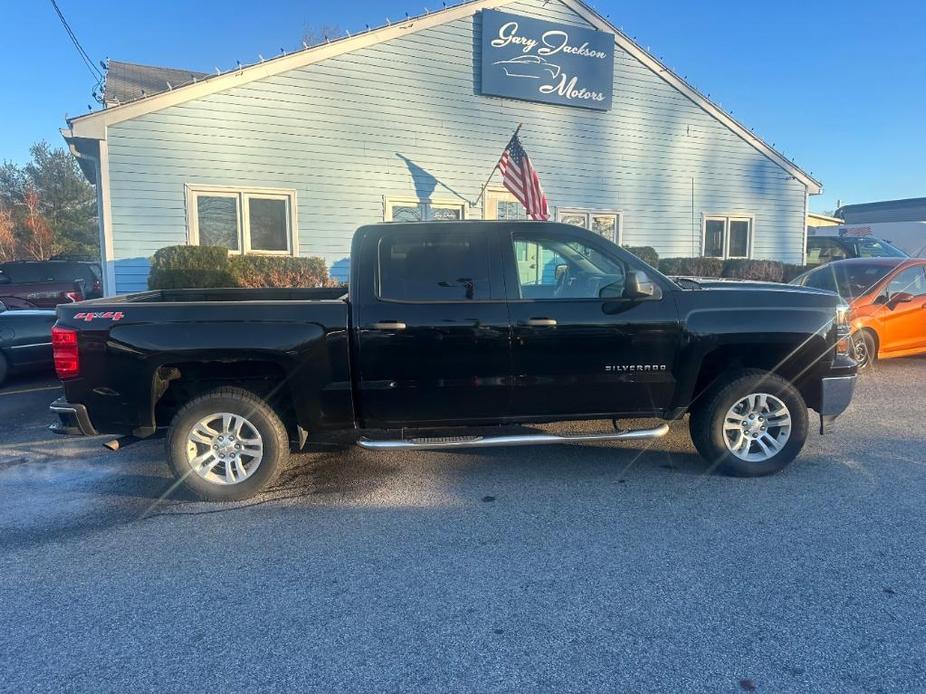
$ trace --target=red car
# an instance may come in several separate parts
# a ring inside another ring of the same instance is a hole
[[[794,280],[795,284],[838,292],[851,306],[850,320],[854,331],[857,359],[864,368],[876,360],[926,353],[926,259],[885,257],[881,258],[856,258],[833,262],[810,271]]]

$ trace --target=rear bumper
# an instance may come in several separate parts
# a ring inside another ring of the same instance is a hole
[[[85,405],[68,403],[63,397],[54,401],[48,408],[58,416],[58,421],[50,426],[50,430],[55,433],[65,435],[77,435],[94,436],[98,433],[91,423]]]

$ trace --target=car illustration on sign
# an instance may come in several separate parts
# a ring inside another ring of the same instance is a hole
[[[509,60],[496,61],[492,64],[501,66],[505,73],[509,77],[521,77],[535,79],[546,78],[547,75],[542,73],[547,73],[554,78],[558,76],[560,72],[560,68],[557,64],[550,63],[535,55],[523,55]]]

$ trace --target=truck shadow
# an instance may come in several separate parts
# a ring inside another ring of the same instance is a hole
[[[700,476],[710,473],[707,465],[695,454],[655,450],[620,448],[604,445],[558,446],[507,448],[447,452],[413,451],[400,455],[371,452],[353,448],[334,452],[295,454],[277,482],[260,495],[250,500],[218,504],[201,502],[181,487],[171,490],[174,481],[166,475],[138,473],[113,476],[97,488],[100,494],[149,500],[155,505],[145,516],[222,512],[275,502],[309,501],[340,504],[375,496],[387,485],[404,483],[393,478],[404,476],[419,482],[423,480],[440,487],[466,482],[476,484],[489,479],[504,478],[506,484],[536,482],[569,484],[590,479],[620,483],[629,477],[677,474]]]

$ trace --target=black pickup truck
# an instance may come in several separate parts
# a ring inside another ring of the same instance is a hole
[[[364,226],[354,234],[349,289],[256,289],[160,290],[60,306],[53,336],[55,362],[66,396],[52,404],[59,432],[146,437],[167,426],[167,461],[178,480],[204,499],[227,500],[252,496],[274,479],[292,450],[313,442],[349,439],[368,449],[435,449],[657,438],[669,431],[664,421],[646,429],[624,430],[618,422],[630,418],[678,419],[689,412],[692,439],[704,459],[734,475],[753,476],[779,471],[799,454],[808,432],[808,406],[820,413],[821,434],[850,403],[856,378],[845,308],[835,294],[786,285],[675,283],[618,246],[586,230],[558,223],[475,221]],[[602,419],[612,427],[597,434],[555,435],[524,426],[533,422]]]

